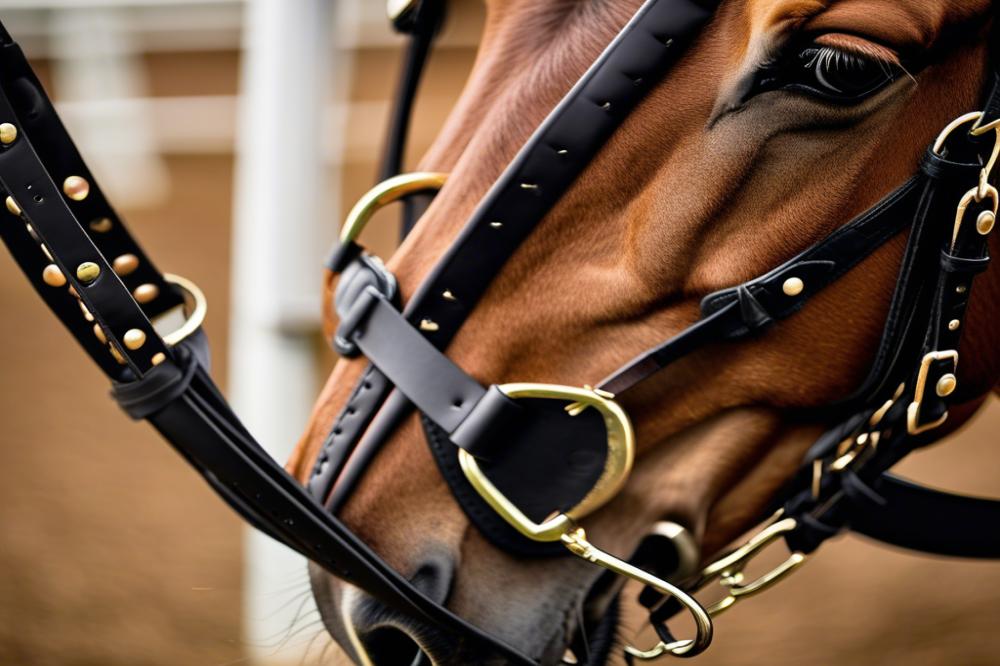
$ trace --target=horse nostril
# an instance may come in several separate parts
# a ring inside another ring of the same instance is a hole
[[[445,555],[430,556],[420,565],[411,579],[411,583],[433,601],[439,604],[443,604],[447,601],[451,588],[454,576],[454,565],[452,559]]]
[[[354,635],[354,649],[365,652],[369,662],[375,666],[430,666],[433,662],[420,646],[424,643],[432,653],[448,642],[431,627],[423,626],[412,618],[399,616],[372,597],[359,592],[345,597],[346,610],[344,617],[352,626],[349,633]],[[435,603],[445,604],[449,596],[454,578],[455,568],[452,558],[446,555],[432,555],[424,558],[410,579],[413,586]]]
[[[432,662],[415,641],[403,631],[393,627],[380,627],[368,633],[363,639],[365,650],[370,661],[375,666],[430,666]]]

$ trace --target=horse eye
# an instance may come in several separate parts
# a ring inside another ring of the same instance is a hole
[[[752,94],[775,90],[785,90],[804,93],[831,102],[846,104],[856,104],[876,93],[897,79],[902,71],[897,65],[833,47],[811,44],[803,48],[796,49],[775,61],[764,66],[758,73]]]

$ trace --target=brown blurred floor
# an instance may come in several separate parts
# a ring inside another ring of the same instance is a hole
[[[0,282],[0,306],[4,314],[0,347],[0,572],[0,664],[219,664],[239,657],[241,561],[240,523],[148,426],[129,422],[109,398],[105,380],[33,293],[6,252],[0,252],[0,273],[11,278]],[[127,215],[132,227],[165,266],[200,283],[213,305],[207,333],[218,343],[224,343],[227,304],[230,159],[222,157],[170,158],[169,163],[175,195],[170,204],[153,212]],[[216,343],[216,376],[225,377],[225,345]]]

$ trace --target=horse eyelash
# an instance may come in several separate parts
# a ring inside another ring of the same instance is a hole
[[[873,54],[862,54],[831,46],[818,46],[816,55],[804,66],[808,69],[819,68],[824,72],[840,71],[841,65],[855,66],[867,63],[873,63],[879,66],[883,73],[888,77],[895,77],[901,73],[916,83],[917,81],[913,74],[904,66],[898,62],[891,61]]]
[[[896,73],[893,69],[893,65],[883,59],[869,56],[864,56],[841,49],[828,46],[820,46],[811,60],[804,66],[808,69],[814,68],[827,72],[839,71],[865,65],[869,63],[877,64],[886,76],[891,76]]]

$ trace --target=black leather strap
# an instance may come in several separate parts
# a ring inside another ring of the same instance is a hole
[[[203,476],[210,485],[239,513],[256,526],[319,564],[335,575],[362,588],[390,607],[425,619],[441,629],[511,663],[532,664],[532,660],[459,618],[425,596],[384,562],[339,521],[306,494],[300,484],[286,473],[254,440],[230,409],[187,342],[176,350],[177,368],[161,367],[141,380],[114,387],[115,397],[131,405],[143,400],[152,401],[161,393],[160,373],[170,373],[189,378],[183,391],[160,405],[147,419]]]
[[[810,298],[831,284],[912,223],[917,201],[926,182],[915,177],[860,216],[796,257],[761,277],[741,285],[709,295],[702,302],[703,319],[660,346],[645,353],[600,383],[601,389],[620,395],[693,350],[714,342],[739,339],[752,334],[777,320],[785,318],[800,310]],[[789,278],[801,280],[801,291],[790,294],[785,292],[784,285]]]
[[[180,294],[160,274],[115,214],[76,149],[18,46],[4,30],[0,36],[0,121],[14,125],[18,135],[11,144],[0,144],[0,184],[20,209],[24,224],[0,224],[0,234],[37,291],[108,377],[119,378],[141,375],[153,367],[152,358],[158,353],[168,353],[153,330],[149,319],[183,303]],[[89,186],[87,196],[79,201],[64,195],[61,184],[69,176],[81,176]],[[121,340],[130,329],[138,329],[146,335],[147,343],[137,350],[130,350]],[[100,277],[90,283],[77,279],[78,267],[87,261],[97,265]],[[43,280],[43,271],[49,264],[57,266],[66,285],[54,287]],[[111,265],[115,258],[130,256],[135,258],[134,268],[121,276],[116,275]],[[130,293],[140,287],[153,296],[140,306]],[[100,337],[106,338],[125,362],[120,364]],[[95,333],[95,325],[100,327],[101,337]],[[8,210],[0,215],[14,215]]]
[[[399,15],[393,22],[394,29],[410,37],[405,52],[399,81],[391,111],[389,124],[378,181],[382,181],[400,173],[402,169],[413,106],[434,38],[444,20],[446,7],[444,0],[416,0],[411,8]]]
[[[978,202],[973,198],[956,231],[955,224],[956,209],[978,186],[982,162],[969,162],[976,169],[956,169],[949,178],[947,171],[931,170],[935,180],[922,197],[881,345],[896,351],[880,383],[894,392],[892,407],[873,423],[868,423],[874,409],[859,413],[833,430],[809,451],[797,480],[791,484],[784,506],[786,513],[798,519],[801,527],[787,537],[790,547],[808,553],[844,529],[852,529],[888,543],[932,553],[982,558],[1000,557],[1000,540],[988,526],[1000,519],[1000,501],[963,497],[905,483],[886,474],[902,457],[934,440],[933,430],[947,415],[948,405],[976,399],[956,384],[965,312],[976,276],[989,263],[987,236],[976,228],[980,212],[993,213],[991,197]],[[878,436],[877,446],[866,446],[847,466],[832,464],[844,451],[839,443],[872,442]],[[972,137],[960,135],[949,144],[949,151],[971,155],[982,149]],[[815,464],[821,464],[822,474],[817,478]],[[901,326],[893,318],[903,319]]]
[[[868,506],[866,510],[853,513],[850,522],[850,529],[882,542],[920,552],[958,557],[996,559],[1000,558],[1000,530],[997,521],[1000,515],[996,500],[957,495],[927,488],[892,475],[884,475],[875,489],[882,501]]]

